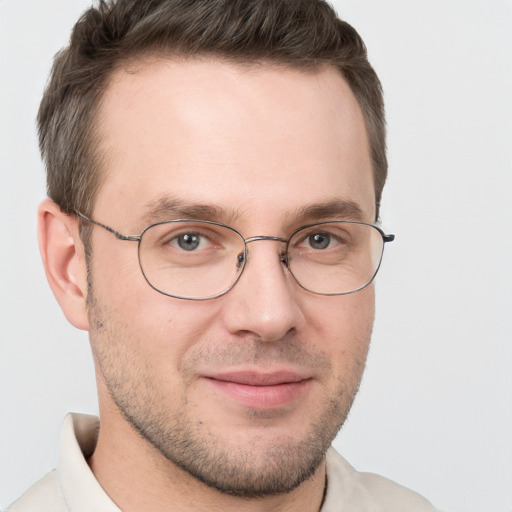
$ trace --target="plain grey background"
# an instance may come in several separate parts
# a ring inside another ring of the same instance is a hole
[[[381,215],[386,228],[397,235],[396,242],[388,247],[377,285],[377,314],[374,339],[361,391],[351,414],[335,445],[358,469],[380,473],[422,493],[443,510],[455,512],[510,512],[512,508],[512,276],[512,202],[512,2],[508,0],[454,0],[418,1],[340,0],[333,2],[341,16],[355,26],[367,43],[371,60],[384,83],[388,114],[390,174]],[[38,155],[34,120],[53,54],[66,43],[73,22],[88,4],[89,0],[0,0],[0,280],[0,508],[5,507],[36,479],[54,467],[61,421],[67,411],[97,411],[92,363],[86,334],[68,326],[47,285],[37,251],[35,216],[37,204],[44,196],[44,171]]]

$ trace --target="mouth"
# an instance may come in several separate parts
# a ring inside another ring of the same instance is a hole
[[[245,407],[262,410],[279,408],[298,400],[307,390],[312,383],[312,377],[292,371],[279,371],[270,373],[249,371],[238,371],[209,375],[204,377],[212,388],[226,397]]]

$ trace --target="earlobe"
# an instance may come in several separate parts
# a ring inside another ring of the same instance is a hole
[[[39,246],[47,279],[54,294],[64,314],[70,323],[79,329],[88,330],[89,326],[87,311],[87,270],[83,245],[80,239],[77,219],[63,213],[57,205],[51,199],[46,199],[40,205],[38,211],[38,232]]]

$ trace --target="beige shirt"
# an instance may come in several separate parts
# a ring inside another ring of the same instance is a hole
[[[96,444],[99,428],[99,421],[97,417],[81,414],[69,414],[64,421],[57,467],[36,483],[19,499],[11,505],[7,512],[121,512],[102,488],[95,478],[86,461],[93,452]],[[437,512],[434,508],[421,496],[383,477],[369,473],[359,473],[342,458],[332,447],[327,454],[327,493],[321,512]]]

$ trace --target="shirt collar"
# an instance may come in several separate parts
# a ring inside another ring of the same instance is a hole
[[[92,510],[100,512],[122,512],[119,508],[115,505],[100,485],[87,463],[87,458],[91,456],[96,446],[99,429],[99,419],[94,416],[82,414],[68,414],[65,419],[63,425],[57,468],[58,477],[68,508],[74,512],[88,512]]]

